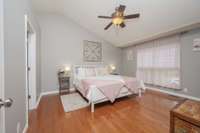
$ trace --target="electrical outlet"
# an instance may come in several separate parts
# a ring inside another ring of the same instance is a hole
[[[183,90],[186,94],[188,92],[188,88],[184,88]]]
[[[19,121],[17,124],[17,133],[20,133],[20,129],[21,125]]]

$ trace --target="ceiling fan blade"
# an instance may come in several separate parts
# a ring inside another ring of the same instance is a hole
[[[103,29],[106,30],[114,23],[111,22]]]
[[[124,12],[126,7],[125,5],[120,5],[118,8],[119,13],[120,12]]]
[[[126,26],[125,23],[121,23],[120,26],[120,27],[124,28]]]
[[[98,16],[98,18],[111,19],[113,18],[109,16]]]
[[[139,14],[131,14],[133,15],[128,15],[124,16],[124,19],[130,19],[137,18],[141,15]]]

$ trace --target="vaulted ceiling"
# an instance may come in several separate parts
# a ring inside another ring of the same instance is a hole
[[[117,46],[122,47],[129,45],[137,41],[142,40],[167,31],[175,29],[184,25],[191,24],[191,23],[200,22],[200,0],[32,0],[33,6],[37,13],[57,13],[62,14],[71,19],[83,27],[101,37],[105,40]],[[141,13],[141,17],[139,19],[135,19],[126,21],[126,28],[122,29],[118,29],[113,26],[105,32],[104,27],[111,21],[97,18],[98,15],[111,15],[114,11],[115,7],[121,4],[126,5],[126,9],[125,14]]]

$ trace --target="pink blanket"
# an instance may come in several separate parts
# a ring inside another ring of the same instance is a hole
[[[123,76],[124,77],[122,77],[124,82],[124,86],[128,88],[129,90],[130,91],[134,93],[138,93],[140,88],[141,88],[140,83],[136,78]]]
[[[140,88],[138,81],[137,82],[136,78],[126,77],[122,77],[123,81],[109,80],[86,79],[82,80],[82,83],[84,91],[85,94],[83,95],[87,95],[88,92],[92,85],[93,86],[94,86],[98,88],[111,102],[114,102],[115,100],[118,96],[120,92],[123,87],[127,87],[129,91],[134,92],[132,93],[137,93],[138,91],[139,86]]]

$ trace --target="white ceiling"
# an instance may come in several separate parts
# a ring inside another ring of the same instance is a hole
[[[32,0],[33,6],[35,10],[39,13],[59,13],[63,14],[74,21],[90,31],[101,37],[105,40],[117,46],[123,47],[131,44],[137,41],[149,38],[160,33],[174,29],[178,27],[200,21],[200,0]],[[98,15],[109,15],[114,12],[115,7],[120,4],[123,4],[127,6],[124,14],[140,13],[141,17],[138,19],[130,20],[126,22],[126,28],[117,30],[113,27],[104,32],[104,27],[111,21],[97,18]]]

